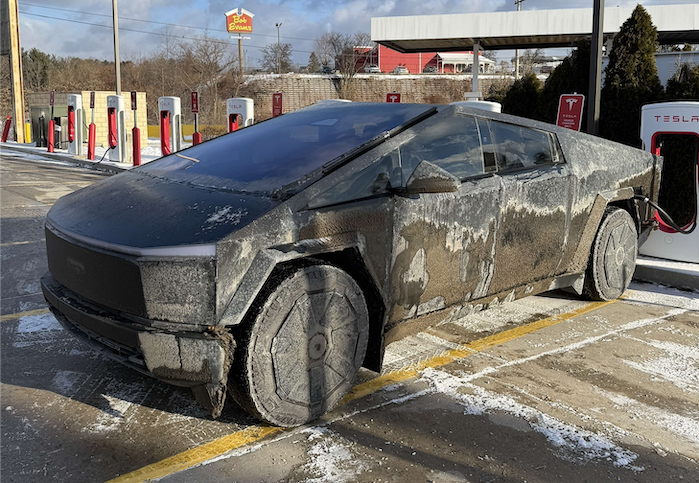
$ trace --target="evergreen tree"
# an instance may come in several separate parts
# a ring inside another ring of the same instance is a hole
[[[582,41],[577,44],[577,48],[555,68],[546,81],[540,96],[538,105],[535,114],[535,118],[548,123],[555,123],[560,96],[566,94],[578,93],[587,96],[589,87],[590,41]],[[580,124],[585,125],[586,119],[585,111],[583,111],[583,118]]]
[[[307,68],[309,73],[315,73],[320,71],[320,63],[315,53],[316,52],[311,52],[310,56],[309,57],[308,64]]]
[[[638,5],[629,19],[625,21],[613,42],[613,46],[609,56],[609,62],[605,70],[605,78],[601,101],[600,133],[603,137],[630,145],[640,147],[641,143],[639,137],[640,113],[642,105],[659,100],[663,94],[663,88],[659,79],[655,62],[655,56],[658,46],[656,27],[652,24],[651,17],[643,7]]]
[[[502,102],[502,108],[503,112],[514,115],[529,118],[533,118],[538,104],[542,84],[533,72],[531,72],[516,81],[507,92]]]
[[[688,99],[695,100],[699,99],[699,66],[694,66],[685,63],[681,65],[679,69],[675,73],[668,81],[666,91],[666,97],[670,100],[677,100]]]

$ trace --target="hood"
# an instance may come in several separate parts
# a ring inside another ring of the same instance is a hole
[[[190,245],[212,244],[236,231],[280,204],[277,200],[261,195],[243,194],[217,189],[196,186],[179,181],[173,181],[132,171],[117,175],[63,197],[56,202],[47,215],[49,223],[66,234],[100,241],[108,245],[114,244],[131,248],[157,248]]]

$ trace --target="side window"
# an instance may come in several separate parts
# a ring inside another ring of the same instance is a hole
[[[403,184],[399,150],[395,149],[381,157],[378,161],[372,164],[361,171],[347,178],[325,192],[319,195],[309,203],[309,208],[313,208],[366,198],[386,193],[389,187],[399,187]]]
[[[550,133],[495,121],[487,121],[490,129],[490,137],[488,141],[488,146],[486,150],[486,139],[483,140],[484,150],[493,153],[499,172],[524,168],[529,168],[541,165],[551,165],[557,162],[556,153],[553,149],[554,144]],[[486,121],[480,121],[481,127]]]
[[[475,118],[466,116],[457,115],[441,121],[426,129],[404,144],[400,149],[403,170],[403,181],[407,181],[407,179],[418,164],[424,160],[434,164],[462,179],[486,173],[483,162],[483,151],[481,147],[478,128]]]

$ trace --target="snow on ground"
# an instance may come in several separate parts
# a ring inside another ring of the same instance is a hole
[[[430,383],[436,391],[450,396],[459,401],[464,407],[464,415],[475,415],[492,414],[503,412],[527,422],[531,428],[545,436],[550,443],[561,451],[559,455],[565,459],[584,462],[601,459],[611,461],[614,465],[641,472],[644,468],[632,465],[633,461],[637,459],[637,454],[622,448],[606,437],[563,422],[555,418],[528,406],[521,404],[509,397],[497,394],[471,383],[472,376],[459,377],[440,370],[426,368],[421,377]],[[473,393],[464,393],[462,389],[468,389]]]
[[[316,477],[306,479],[306,483],[342,483],[355,480],[355,477],[366,469],[362,463],[356,458],[351,449],[351,443],[328,429],[324,427],[313,427],[302,431],[309,434],[308,441],[312,444],[308,451],[309,461],[302,468]]]
[[[17,333],[32,333],[44,331],[58,331],[63,330],[61,326],[51,312],[38,315],[21,317],[18,322]]]
[[[688,310],[699,311],[699,292],[691,291],[685,291],[656,284],[640,283],[634,281],[624,295],[624,302],[636,302],[644,304],[651,304],[682,308]]]

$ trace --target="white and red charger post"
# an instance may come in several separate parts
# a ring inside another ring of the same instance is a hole
[[[96,91],[91,91],[90,96],[91,122],[89,126],[88,135],[88,149],[87,156],[89,160],[94,160],[95,158],[96,129],[96,126],[94,122],[95,93]]]
[[[158,98],[158,102],[160,121],[160,130],[161,152],[162,156],[169,155],[182,149],[181,120],[181,101],[179,97],[166,96]]]
[[[649,104],[642,106],[641,115],[641,129],[640,136],[646,150],[656,154],[663,154],[661,148],[663,143],[670,143],[679,136],[699,137],[699,102],[693,101],[680,101]],[[699,263],[699,229],[694,230],[691,234],[682,234],[673,229],[656,214],[656,219],[659,225],[659,230],[653,231],[639,250],[641,254],[654,257],[690,263]],[[696,183],[695,194],[699,197],[699,178],[691,180]],[[677,161],[665,156],[664,166]],[[699,164],[699,153],[695,152],[694,162]],[[697,207],[699,199],[688,200]],[[690,222],[685,226],[679,228],[686,230],[694,223]],[[699,214],[695,211],[694,215],[695,219]]]
[[[54,119],[54,109],[55,91],[50,91],[50,115],[47,139],[47,152],[52,153],[54,152],[55,122]]]
[[[79,156],[83,154],[83,120],[82,97],[80,94],[67,94],[67,106],[68,152],[76,156]]]
[[[241,127],[246,127],[252,125],[254,122],[254,101],[249,98],[229,98],[227,101],[227,132],[231,132],[235,131]]]
[[[201,135],[199,131],[199,122],[198,118],[199,108],[199,103],[198,92],[193,91],[191,94],[191,111],[194,115],[194,131],[192,137],[192,141],[193,145],[197,145],[201,143]]]
[[[137,91],[131,91],[131,110],[133,111],[133,115],[134,125],[132,131],[133,160],[133,166],[141,166],[140,138],[140,130],[137,126]]]

